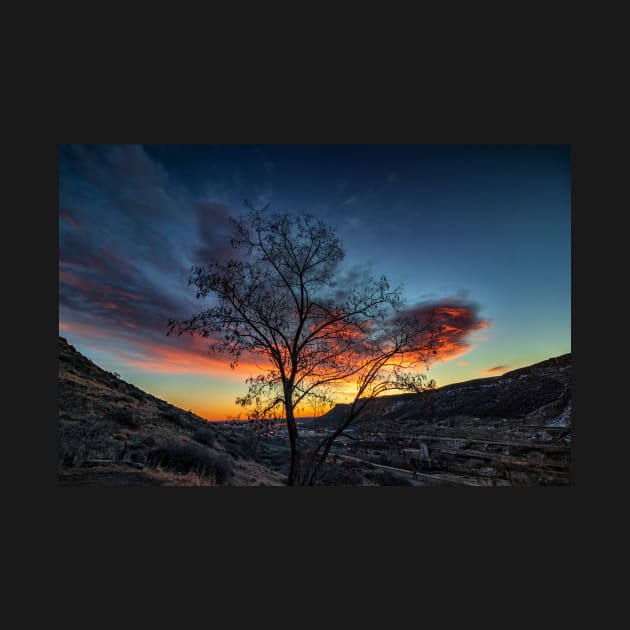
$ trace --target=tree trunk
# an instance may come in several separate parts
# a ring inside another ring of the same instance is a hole
[[[289,486],[297,486],[299,482],[299,472],[300,464],[298,440],[298,433],[294,415],[293,405],[291,401],[291,393],[285,391],[285,404],[286,418],[290,444],[291,450],[291,456],[289,476]]]
[[[305,485],[310,486],[314,484],[320,469],[325,461],[332,446],[332,445],[338,434],[334,434],[331,436],[326,438],[323,447],[323,452],[311,461],[309,468],[305,477]]]
[[[322,441],[316,448],[306,470],[304,484],[308,486],[314,485],[317,476],[329,453],[334,442],[343,431],[352,424],[355,419],[365,407],[371,399],[365,401],[357,409],[357,403],[359,399],[355,399],[351,407],[346,420],[339,424],[333,433]],[[320,448],[324,450],[319,454]]]

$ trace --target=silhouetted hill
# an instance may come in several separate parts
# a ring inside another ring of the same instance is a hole
[[[285,476],[253,460],[251,444],[253,437],[250,431],[212,423],[155,397],[124,381],[114,374],[100,368],[60,337],[59,342],[59,378],[58,382],[59,432],[58,452],[60,483],[64,485],[284,485]]]
[[[543,426],[563,415],[570,420],[571,406],[571,353],[508,372],[501,376],[482,378],[448,385],[427,393],[384,396],[371,401],[360,418],[364,420],[414,421],[420,423],[461,416],[482,419],[509,419]],[[320,425],[335,426],[345,418],[349,405],[339,404],[315,421]]]
[[[406,394],[376,398],[346,435],[341,436],[327,461],[322,485],[562,485],[570,482],[571,430],[571,354],[567,354],[497,376],[457,383],[423,394]],[[240,423],[211,423],[143,391],[93,363],[60,337],[58,394],[59,410],[59,478],[61,485],[284,485],[287,479],[289,448],[284,422],[266,423],[264,427]],[[303,454],[342,419],[348,406],[340,404],[320,418],[299,423]]]

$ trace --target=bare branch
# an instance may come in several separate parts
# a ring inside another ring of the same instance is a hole
[[[249,417],[262,418],[284,412],[291,445],[291,466],[288,483],[313,483],[335,439],[365,408],[371,399],[390,390],[422,390],[424,377],[411,371],[426,363],[439,346],[440,340],[434,321],[418,322],[405,315],[401,289],[391,289],[386,278],[368,279],[359,286],[339,286],[340,265],[344,257],[343,248],[333,229],[308,214],[295,216],[271,211],[268,205],[258,210],[246,200],[249,215],[232,222],[234,235],[231,241],[237,253],[234,259],[191,269],[189,284],[195,288],[198,299],[211,298],[214,304],[185,321],[169,321],[168,333],[199,335],[209,339],[211,351],[231,356],[231,365],[236,366],[242,355],[265,357],[270,363],[270,369],[249,380],[247,394],[236,399],[237,404],[251,409]],[[299,474],[299,444],[294,410],[303,402],[332,404],[337,389],[355,383],[356,393],[347,417],[337,430],[312,452],[304,476]]]

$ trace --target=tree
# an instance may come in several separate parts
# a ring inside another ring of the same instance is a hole
[[[345,252],[333,229],[309,214],[295,215],[271,212],[268,205],[259,210],[246,200],[249,212],[245,217],[232,221],[234,258],[193,267],[189,281],[196,289],[197,299],[214,296],[214,304],[190,319],[182,321],[170,320],[168,332],[198,334],[211,340],[210,349],[215,352],[228,353],[233,369],[244,354],[262,358],[266,364],[259,375],[248,380],[248,392],[236,402],[251,409],[250,418],[264,418],[281,413],[286,421],[291,451],[288,485],[313,484],[335,440],[357,417],[371,399],[390,389],[420,390],[425,376],[407,371],[436,354],[440,341],[439,331],[432,318],[421,322],[406,314],[400,289],[392,289],[384,276],[378,279],[368,278],[350,287],[340,271]],[[315,400],[330,403],[341,388],[347,388],[351,382],[356,386],[354,398],[345,417],[336,430],[328,436],[309,454],[304,472],[300,475],[300,446],[295,414],[298,405]]]

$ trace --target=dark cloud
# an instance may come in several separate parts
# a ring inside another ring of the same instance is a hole
[[[85,192],[95,193],[111,202],[112,208],[127,208],[133,215],[151,218],[159,216],[173,201],[170,191],[175,187],[164,168],[150,157],[141,145],[69,145],[62,148],[62,158],[66,157],[72,176],[79,177],[80,181],[74,180],[73,184]],[[65,183],[63,170],[61,184]]]
[[[166,325],[170,317],[174,317],[188,313],[193,306],[192,299],[184,301],[149,286],[145,286],[122,274],[105,276],[73,270],[71,267],[61,266],[59,274],[59,297],[60,313],[68,319],[83,317],[89,318],[101,328],[116,331],[122,326],[138,329],[138,334],[143,335],[148,332],[155,332],[163,336],[166,332]]]
[[[231,233],[229,220],[232,215],[232,209],[225,204],[213,202],[197,203],[195,205],[198,239],[198,245],[194,251],[194,264],[205,264],[212,260],[225,260],[234,256],[235,252],[230,243]]]
[[[151,339],[164,344],[168,318],[185,319],[203,308],[186,284],[191,265],[206,262],[208,257],[223,258],[230,247],[228,229],[231,210],[228,205],[215,202],[201,202],[170,177],[161,164],[153,160],[141,146],[63,146],[60,151],[60,216],[68,227],[59,233],[59,294],[60,322],[69,330],[72,326],[96,336],[104,335],[140,345]]]
[[[355,289],[367,289],[374,280],[373,276],[367,267],[355,265],[341,269],[335,276],[330,298],[339,303],[344,302]]]
[[[521,303],[528,307],[528,316],[517,321],[496,302],[484,302],[484,308],[503,314],[502,330],[509,330],[516,348],[535,338],[542,344],[555,344],[570,315],[570,264],[570,170],[569,149],[539,149],[522,147],[481,149],[402,147],[266,147],[254,154],[250,146],[62,145],[59,152],[59,324],[111,342],[116,354],[132,353],[150,343],[156,363],[168,357],[157,350],[190,341],[165,337],[168,318],[186,319],[206,306],[187,285],[190,266],[214,259],[224,260],[236,253],[229,245],[229,217],[243,212],[242,197],[263,200],[274,194],[272,201],[292,212],[307,209],[337,228],[347,250],[347,264],[369,261],[396,284],[401,279],[412,295],[440,291],[442,286],[465,285],[503,303]],[[450,299],[414,305],[418,317],[437,310],[444,334],[443,360],[462,354],[477,342],[474,332],[488,324],[474,303]],[[342,298],[351,286],[364,287],[358,273],[331,296]],[[486,357],[500,341],[488,340]],[[540,329],[538,312],[544,313],[545,329]]]
[[[470,333],[490,326],[490,321],[479,317],[480,306],[473,302],[459,298],[444,298],[444,299],[420,303],[407,309],[407,313],[423,323],[433,322],[440,329],[440,348],[436,360],[449,360],[462,355],[473,347],[469,339]]]
[[[132,145],[87,147],[71,145],[61,151],[60,196],[65,207],[71,211],[73,219],[79,224],[89,226],[81,236],[85,245],[124,250],[124,257],[130,259],[139,258],[164,272],[180,264],[182,248],[174,248],[169,237],[168,225],[190,214],[189,204],[184,190],[171,180],[164,168],[150,157],[141,146]],[[74,250],[73,243],[67,241],[62,233],[59,252],[63,255]]]
[[[69,226],[74,230],[80,230],[80,226],[78,224],[68,211],[61,210],[60,215],[65,221],[65,223]]]

